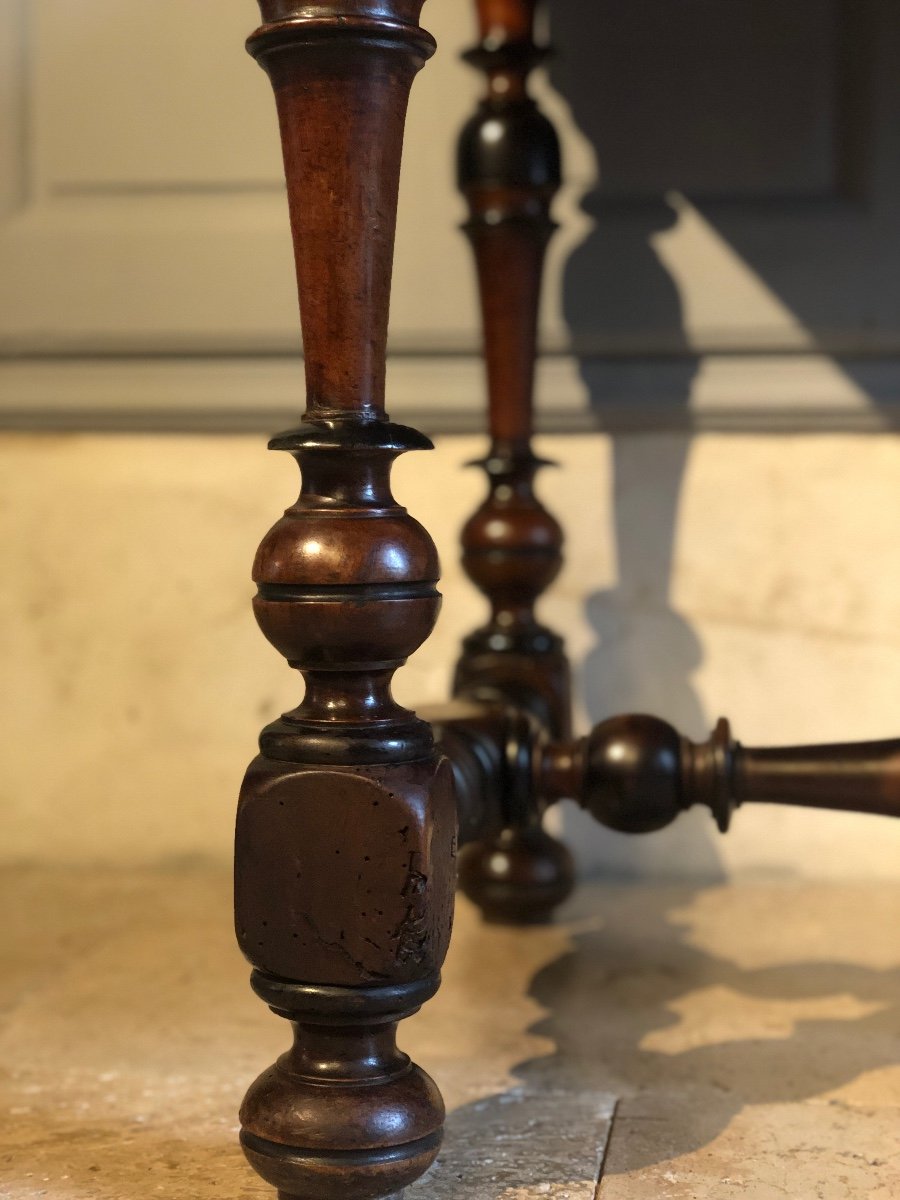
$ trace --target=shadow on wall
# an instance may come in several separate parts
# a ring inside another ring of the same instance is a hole
[[[583,664],[583,699],[591,723],[622,712],[647,712],[670,721],[686,736],[705,740],[711,726],[690,679],[702,661],[702,647],[694,631],[669,604],[673,554],[681,490],[691,442],[688,430],[650,437],[614,433],[611,446],[613,523],[618,586],[591,595],[586,611],[598,642]],[[599,189],[582,198],[582,206],[595,222],[590,234],[573,252],[565,268],[563,306],[573,345],[584,345],[601,331],[605,339],[627,343],[635,328],[647,328],[669,347],[668,382],[673,404],[687,410],[698,364],[684,333],[679,289],[654,249],[653,237],[671,227],[678,215],[662,194],[623,206],[605,202]],[[723,875],[709,815],[694,812],[659,834],[632,836],[601,830],[580,810],[567,806],[564,820],[569,841],[581,849],[582,868],[622,876],[664,872],[708,879]],[[603,163],[606,114],[597,106],[594,71],[587,69],[596,40],[584,31],[585,11],[579,0],[553,0],[550,41],[565,48],[565,56],[551,62],[551,80],[570,106],[575,121]],[[585,356],[580,367],[593,406],[607,399],[597,366]],[[610,237],[607,214],[615,213],[615,235]]]
[[[667,197],[681,193],[787,313],[809,350],[822,348],[884,423],[896,424],[896,335],[900,327],[900,208],[900,20],[892,0],[795,0],[788,6],[777,0],[683,0],[677,6],[654,0],[622,5],[613,0],[555,0],[547,6],[548,39],[557,50],[549,75],[599,162],[602,185],[581,201],[595,226],[565,264],[562,309],[593,407],[619,406],[613,362],[595,356],[612,346],[617,357],[651,348],[657,396],[646,387],[628,403],[665,403],[669,433],[612,435],[614,525],[618,586],[590,597],[587,613],[598,640],[584,667],[584,698],[592,723],[619,711],[649,711],[672,722],[692,738],[705,738],[719,712],[704,713],[691,681],[704,652],[696,634],[671,607],[672,562],[682,488],[691,448],[690,395],[699,365],[687,335],[679,288],[655,249],[658,237],[673,227],[678,215]],[[586,866],[628,875],[661,872],[708,878],[721,871],[715,832],[697,813],[660,834],[632,839],[596,832],[574,811],[565,820]],[[732,335],[776,348],[786,332],[777,324]],[[639,363],[632,359],[627,376],[640,387]]]

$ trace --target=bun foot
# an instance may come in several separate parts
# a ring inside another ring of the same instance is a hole
[[[241,1109],[241,1143],[246,1157],[257,1173],[277,1189],[280,1200],[389,1200],[421,1176],[433,1163],[441,1144],[444,1104],[433,1080],[396,1047],[396,1020],[410,1014],[437,989],[437,979],[380,988],[340,989],[294,984],[255,972],[253,986],[278,1014],[292,1018],[295,1045],[253,1083]]]
[[[519,925],[543,923],[551,920],[555,909],[571,894],[575,881],[574,861],[568,848],[536,824],[523,829],[506,829],[494,840],[466,845],[459,854],[459,885],[464,894],[479,907],[486,922]]]

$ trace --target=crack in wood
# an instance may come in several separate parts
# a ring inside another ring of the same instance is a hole
[[[342,942],[327,939],[319,930],[315,923],[308,913],[304,912],[300,916],[309,928],[315,940],[323,947],[336,951],[362,973],[366,978],[374,980],[384,980],[389,978],[386,974],[371,970],[365,966],[363,962],[354,958],[352,954]]]

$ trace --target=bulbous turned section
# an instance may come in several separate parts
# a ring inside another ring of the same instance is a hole
[[[271,756],[305,762],[388,762],[430,754],[434,743],[427,725],[393,700],[390,690],[391,676],[431,633],[439,610],[439,563],[433,541],[421,525],[396,502],[389,487],[393,459],[406,450],[429,448],[431,443],[418,432],[383,420],[306,419],[301,428],[273,439],[270,447],[291,452],[302,470],[301,495],[262,540],[252,573],[259,590],[253,608],[264,635],[304,676],[307,691],[301,704],[265,729],[260,744]]]
[[[545,464],[526,448],[514,452],[499,450],[481,463],[489,477],[489,493],[462,531],[462,562],[467,575],[491,603],[489,622],[465,637],[454,680],[454,696],[510,704],[527,711],[556,737],[566,737],[570,729],[570,671],[561,638],[536,618],[535,602],[557,577],[562,566],[563,533],[559,524],[534,494],[533,482],[536,471]]]
[[[574,742],[544,745],[540,753],[540,791],[548,803],[563,798],[574,799],[603,825],[620,832],[643,833],[661,830],[693,803],[707,803],[725,829],[731,812],[730,779],[732,746],[727,722],[720,721],[709,742],[697,745],[683,738],[669,723],[650,715],[636,714],[611,718],[596,725],[588,736]]]
[[[516,217],[529,222],[531,236],[540,251],[556,227],[549,217],[548,204],[560,186],[560,146],[554,127],[530,98],[518,93],[510,98],[508,88],[501,96],[490,94],[464,127],[459,140],[457,166],[460,185],[469,195],[473,215],[465,230],[475,239],[490,215],[509,220]],[[473,52],[465,57],[475,65],[495,63],[499,57],[523,70],[537,64],[543,56],[535,47],[527,47],[521,52]]]
[[[435,1083],[396,1048],[397,1020],[410,1015],[436,990],[437,978],[403,988],[338,989],[293,985],[256,971],[252,980],[255,991],[281,1015],[292,1018],[295,1045],[251,1085],[241,1109],[241,1142],[248,1159],[260,1175],[279,1190],[279,1195],[305,1200],[368,1200],[396,1193],[422,1175],[432,1163],[440,1147],[444,1107]]]
[[[574,860],[566,847],[537,823],[523,827],[508,828],[490,840],[475,842],[463,847],[459,854],[459,885],[464,894],[477,905],[488,922],[515,925],[544,923],[551,918],[556,908],[570,896],[575,884]]]
[[[681,739],[676,730],[665,722],[649,716],[627,716],[604,722],[594,729],[584,744],[584,788],[579,800],[604,826],[624,832],[649,832],[663,828],[674,820],[685,804],[683,782],[681,776]]]
[[[490,478],[489,495],[465,525],[462,533],[463,563],[466,573],[491,603],[490,624],[470,637],[467,644],[497,651],[540,653],[559,649],[560,640],[537,622],[533,609],[537,599],[556,578],[562,566],[563,533],[558,522],[543,506],[533,492],[534,474],[544,462],[529,453],[512,456],[495,455],[481,463]]]
[[[537,619],[534,608],[539,597],[556,578],[562,566],[563,533],[558,522],[543,506],[533,491],[534,474],[543,463],[528,450],[497,451],[481,464],[489,475],[488,495],[462,531],[463,567],[470,578],[491,603],[489,622],[465,637],[454,680],[454,695],[512,703],[528,710],[558,738],[568,735],[570,724],[570,673],[561,638]]]

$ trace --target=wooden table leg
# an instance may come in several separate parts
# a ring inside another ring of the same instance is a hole
[[[544,463],[532,452],[533,394],[539,301],[545,249],[554,228],[549,209],[560,182],[560,156],[556,133],[527,92],[527,77],[545,54],[534,42],[535,0],[476,0],[481,41],[465,58],[487,74],[487,94],[460,136],[459,181],[471,212],[465,228],[475,253],[483,321],[491,446],[482,464],[490,480],[487,498],[463,529],[463,567],[492,604],[489,623],[466,638],[454,682],[456,695],[504,701],[529,709],[554,736],[566,737],[570,724],[570,674],[561,639],[535,619],[535,603],[561,569],[563,536],[559,524],[534,494],[534,477]],[[467,847],[461,859],[461,885],[491,919],[517,922],[544,919],[572,888],[574,870],[567,850],[542,830],[534,804],[498,839]]]
[[[270,446],[290,452],[302,468],[301,495],[264,538],[255,560],[256,615],[264,635],[305,678],[303,703],[264,730],[240,797],[236,838],[235,900],[238,943],[254,967],[253,988],[271,1008],[294,1024],[294,1047],[252,1085],[241,1110],[242,1142],[250,1164],[288,1200],[365,1200],[395,1193],[428,1169],[440,1144],[444,1108],[437,1087],[395,1047],[396,1024],[435,993],[451,930],[457,819],[448,763],[435,752],[430,728],[390,697],[391,675],[429,635],[439,607],[437,554],[429,535],[390,495],[391,462],[403,451],[430,447],[426,438],[388,420],[384,403],[385,347],[401,146],[408,94],[414,75],[433,51],[433,41],[417,24],[422,0],[340,0],[312,5],[291,0],[261,0],[263,23],[247,44],[273,83],[281,128],[305,351],[307,409],[299,429],[274,439]]]

